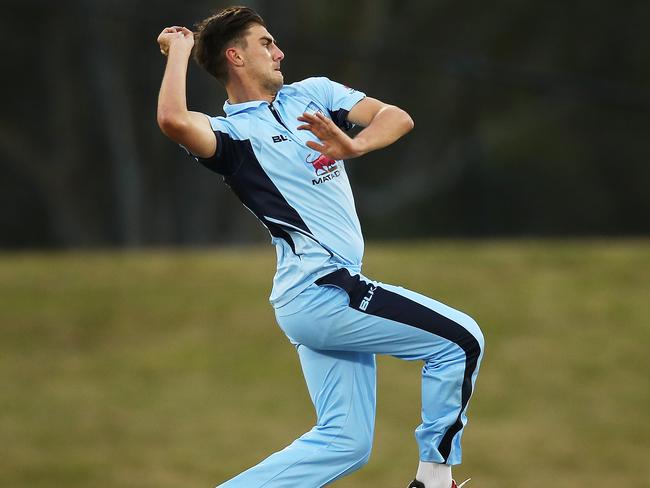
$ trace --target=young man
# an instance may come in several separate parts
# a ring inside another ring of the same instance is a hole
[[[290,445],[220,486],[228,488],[321,487],[363,466],[370,456],[375,416],[375,354],[387,354],[404,359],[425,361],[422,373],[422,422],[416,431],[420,460],[415,480],[409,486],[415,488],[455,488],[450,466],[461,463],[460,439],[466,420],[465,413],[475,382],[483,352],[483,336],[472,318],[429,298],[403,288],[372,281],[361,274],[363,239],[344,162],[393,143],[414,127],[408,113],[325,78],[311,78],[285,86],[280,66],[284,56],[260,16],[247,7],[230,7],[200,22],[196,34],[183,27],[168,27],[157,37],[162,53],[168,57],[158,103],[158,122],[163,133],[187,149],[200,163],[219,174],[252,213],[268,228],[277,251],[277,270],[270,299],[279,325],[296,348],[317,416],[317,425]],[[196,61],[224,84],[229,98],[223,107],[227,117],[211,117],[186,109],[185,82],[188,59],[193,49]],[[345,132],[354,123],[366,128],[352,139]]]

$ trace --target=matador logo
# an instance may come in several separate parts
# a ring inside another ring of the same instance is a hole
[[[317,185],[337,177],[340,176],[340,171],[337,166],[335,160],[326,156],[321,154],[313,160],[309,159],[313,156],[310,154],[305,160],[307,166],[314,169],[317,178],[312,179],[312,185]]]

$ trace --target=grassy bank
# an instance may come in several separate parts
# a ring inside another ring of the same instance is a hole
[[[222,250],[37,254],[0,254],[0,487],[211,487],[280,448],[311,426],[313,415],[294,350],[276,325],[267,298],[274,269],[274,250],[265,247]],[[363,270],[369,277],[420,291],[469,313],[481,324],[487,339],[486,357],[470,409],[470,422],[464,438],[464,464],[456,470],[456,478],[473,477],[476,488],[650,487],[650,431],[647,414],[650,404],[648,345],[650,341],[650,241],[482,242],[369,243]],[[340,487],[402,487],[412,477],[418,460],[412,432],[419,419],[419,364],[380,357],[375,450],[367,468],[335,484]]]

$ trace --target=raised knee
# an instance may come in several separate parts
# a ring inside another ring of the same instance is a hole
[[[340,446],[340,450],[341,456],[345,457],[350,471],[358,469],[368,463],[372,449],[372,441],[371,437],[363,435],[358,435],[353,437],[348,437]]]
[[[368,440],[364,439],[365,440],[357,440],[348,454],[352,463],[350,470],[354,470],[359,469],[368,463],[371,455],[372,446],[372,442]]]
[[[358,442],[356,448],[355,453],[358,460],[359,466],[360,467],[368,463],[369,459],[371,455],[372,447],[372,439],[368,438],[364,438],[364,439]]]

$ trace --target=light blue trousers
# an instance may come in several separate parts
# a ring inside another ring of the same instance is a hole
[[[321,487],[363,466],[370,457],[375,417],[376,389],[375,354],[385,354],[408,360],[422,360],[422,421],[415,433],[421,460],[452,465],[461,463],[461,437],[466,421],[465,411],[473,390],[484,348],[483,336],[476,322],[468,316],[441,303],[406,289],[372,281],[360,275],[342,269],[319,280],[286,305],[275,310],[279,325],[297,349],[310,396],[317,412],[317,424],[290,445],[220,486],[224,488],[316,488]]]

